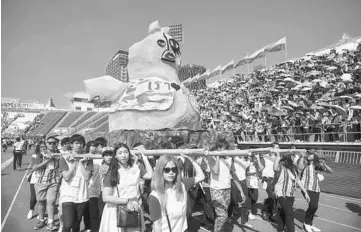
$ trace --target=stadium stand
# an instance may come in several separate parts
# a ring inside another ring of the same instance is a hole
[[[41,119],[36,128],[29,133],[29,136],[46,136],[54,127],[66,114],[66,112],[56,111],[52,112],[49,112]]]
[[[62,121],[63,122],[60,122],[58,127],[68,127],[84,114],[84,112],[68,112],[67,114]]]
[[[71,125],[72,128],[76,128],[76,127],[84,122],[88,119],[95,115],[97,113],[95,112],[90,112],[83,114],[80,118]]]

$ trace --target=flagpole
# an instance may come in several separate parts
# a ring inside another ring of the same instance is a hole
[[[267,61],[266,56],[265,54],[265,59],[264,60],[265,64],[265,68],[267,68]]]
[[[285,40],[285,54],[286,60],[284,61],[287,61],[287,42]]]
[[[249,73],[249,63],[247,63],[248,69],[248,75]],[[249,54],[247,51],[247,56],[248,58],[248,54]]]

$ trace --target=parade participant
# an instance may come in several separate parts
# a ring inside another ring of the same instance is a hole
[[[43,155],[43,162],[38,165],[34,170],[39,171],[39,176],[38,181],[35,185],[36,197],[38,202],[39,216],[39,220],[33,229],[38,230],[45,226],[47,224],[47,229],[52,231],[57,229],[54,222],[55,202],[57,197],[58,191],[58,187],[60,179],[59,166],[59,161],[54,154],[59,153],[58,146],[59,140],[53,136],[51,136],[46,139],[48,149],[46,151]],[[44,218],[45,210],[46,209],[48,214],[48,218],[47,223]]]
[[[264,168],[262,172],[262,177],[263,185],[266,190],[267,194],[267,198],[264,201],[264,206],[262,210],[262,218],[265,220],[274,221],[272,217],[274,213],[275,200],[274,189],[274,172],[273,168],[276,157],[275,150],[279,150],[279,143],[275,142],[272,145],[272,149],[270,153],[271,154],[267,154],[263,155],[264,160],[265,164]]]
[[[22,158],[24,150],[24,142],[23,140],[22,142],[20,137],[16,137],[16,141],[13,145],[13,157],[14,155],[13,162],[13,169],[15,172],[16,168],[16,164],[18,167],[18,169],[16,170],[20,171],[22,163]]]
[[[250,160],[249,165],[246,169],[246,179],[248,190],[248,195],[250,199],[250,211],[248,215],[248,219],[252,220],[256,219],[255,215],[257,214],[257,208],[256,204],[258,200],[258,191],[259,177],[259,173],[262,173],[263,168],[264,170],[264,165],[260,160],[259,154],[255,155],[250,155],[249,158]]]
[[[101,153],[103,148],[107,146],[107,140],[103,137],[99,137],[94,140],[94,141],[98,149],[98,152]]]
[[[60,200],[62,204],[63,222],[63,232],[80,232],[80,224],[84,211],[85,206],[89,200],[88,186],[92,173],[92,162],[88,156],[81,158],[75,158],[75,155],[79,155],[83,153],[83,148],[85,144],[85,140],[83,136],[78,134],[75,134],[70,137],[70,142],[72,145],[72,151],[69,156],[59,158],[59,168],[62,174],[63,178],[60,188]]]
[[[35,170],[38,164],[42,162],[43,157],[42,153],[44,153],[46,149],[46,144],[43,142],[39,142],[35,148],[35,154],[32,155],[29,167],[29,169],[34,169],[28,174],[27,179],[29,180],[30,186],[30,209],[27,215],[27,219],[32,219],[34,215],[33,211],[37,202],[35,189],[34,185],[38,182],[39,174],[40,176],[39,170]]]
[[[298,163],[298,167],[302,172],[301,178],[301,182],[307,191],[310,198],[309,205],[307,210],[305,216],[303,227],[308,232],[313,232],[311,231],[317,232],[322,231],[313,225],[313,219],[318,207],[319,198],[320,194],[320,183],[324,178],[321,172],[333,173],[333,171],[326,163],[324,159],[319,159],[318,155],[316,150],[312,150],[305,154],[301,157]]]
[[[65,154],[70,153],[70,152],[72,148],[70,141],[70,138],[69,137],[65,137],[61,140],[60,144],[61,146],[60,153]]]
[[[148,176],[147,178],[144,178],[144,175],[146,171],[145,165],[142,159],[142,156],[136,158],[140,169],[141,170],[140,191],[141,191],[142,207],[143,211],[144,211],[149,214],[149,206],[147,201],[151,191],[151,177]],[[133,146],[133,150],[144,150],[144,145],[141,143],[137,143]]]
[[[139,231],[144,231],[145,227],[143,217],[143,213],[140,206],[141,205],[140,194],[140,180],[141,172],[138,166],[134,164],[134,161],[131,157],[130,151],[127,145],[122,143],[120,143],[115,145],[115,153],[112,158],[108,172],[104,180],[103,199],[106,204],[103,211],[99,232],[111,232],[116,231],[120,232]],[[124,205],[130,211],[137,211],[140,215],[142,219],[139,226],[134,228],[117,227],[117,205],[119,204]],[[153,171],[147,157],[141,152],[143,161],[146,168],[146,172],[142,178],[149,178],[153,175]]]
[[[210,190],[213,204],[215,208],[216,215],[214,228],[214,232],[223,231],[226,221],[228,217],[228,208],[230,203],[231,191],[231,181],[232,177],[231,172],[232,158],[223,156],[221,157],[217,156],[216,158],[211,156],[207,158],[211,169],[210,184]],[[230,144],[225,140],[220,140],[216,142],[215,150],[221,151],[228,150]]]
[[[229,216],[230,217],[232,216],[234,209],[233,211],[232,207],[237,207],[239,202],[244,202],[243,203],[240,214],[241,218],[241,224],[247,227],[252,228],[253,228],[253,225],[249,224],[248,221],[248,212],[250,208],[250,198],[248,195],[248,190],[246,178],[246,170],[250,163],[249,159],[246,159],[244,155],[239,157],[234,157],[234,162],[235,176],[233,180],[238,182],[240,184],[242,192],[241,190],[240,192],[235,184],[232,184],[232,191],[235,192],[235,191],[239,192],[238,197],[239,198],[240,196],[241,200],[241,201],[238,198],[238,202],[234,200],[233,204],[232,201],[228,210]]]
[[[295,232],[294,216],[293,207],[295,197],[294,195],[296,187],[296,183],[298,184],[304,194],[306,200],[308,203],[310,199],[308,194],[299,179],[298,175],[297,168],[294,164],[294,155],[287,155],[282,158],[282,161],[280,154],[276,148],[274,151],[276,154],[276,159],[274,163],[274,170],[277,176],[274,189],[277,201],[279,202],[281,208],[279,210],[278,215],[278,222],[277,231],[284,231],[285,226],[288,232]]]
[[[103,182],[105,177],[108,172],[111,160],[114,153],[114,149],[111,147],[106,147],[102,149],[102,161],[101,165],[99,169],[99,175],[101,187],[101,189],[98,202],[98,206],[100,218],[101,219],[103,211],[105,204],[102,197],[103,186]]]
[[[187,216],[187,192],[193,185],[198,183],[204,179],[204,175],[200,166],[188,156],[181,154],[181,156],[190,161],[195,169],[195,176],[191,178],[187,178],[181,179],[179,167],[176,160],[173,157],[165,155],[160,157],[157,163],[152,181],[152,191],[149,198],[150,217],[153,222],[153,232],[162,232],[175,231],[183,232],[188,229]]]
[[[93,172],[88,186],[89,200],[85,207],[84,212],[84,218],[85,230],[88,231],[97,232],[99,228],[100,222],[100,217],[98,203],[101,190],[101,183],[99,170],[100,166],[95,158],[93,161]],[[89,141],[86,146],[85,153],[88,154],[90,158],[95,155],[99,154],[96,142],[94,141]]]

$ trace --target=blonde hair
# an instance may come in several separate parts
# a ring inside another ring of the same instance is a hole
[[[183,185],[181,181],[180,170],[178,163],[175,158],[174,158],[170,156],[166,155],[160,157],[157,162],[154,173],[152,179],[151,186],[152,190],[156,191],[159,197],[160,202],[163,209],[165,208],[167,202],[167,198],[165,192],[165,183],[163,170],[167,164],[167,163],[172,162],[174,163],[177,169],[177,175],[173,183],[175,187],[176,195],[176,200],[179,201],[183,200],[185,194],[183,189]]]

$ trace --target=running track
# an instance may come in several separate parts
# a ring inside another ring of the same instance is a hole
[[[1,179],[1,230],[4,232],[21,232],[34,231],[32,229],[36,222],[36,218],[29,220],[25,219],[29,209],[29,184],[25,179],[30,155],[23,156],[23,166],[21,171],[12,171],[12,163],[6,167],[2,166]],[[361,199],[357,199],[329,194],[322,194],[319,207],[315,217],[314,224],[324,232],[354,232],[361,231]],[[239,225],[240,219],[233,219],[227,230],[234,232],[248,232],[253,231],[272,232],[277,230],[271,224],[260,219],[249,222],[254,226],[253,230]],[[298,190],[294,207],[295,213],[296,231],[303,231],[302,224],[305,210],[307,209],[307,205]],[[193,221],[190,227],[193,231],[202,231],[199,227],[199,213],[195,213]],[[1,155],[2,164],[12,156],[10,151]],[[261,203],[266,195],[264,191],[260,190],[259,204]],[[44,227],[41,231],[47,231]]]

